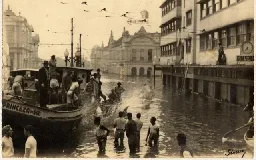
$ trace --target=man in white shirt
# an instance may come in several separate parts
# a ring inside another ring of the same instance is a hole
[[[119,112],[119,117],[114,120],[114,128],[116,128],[115,134],[115,138],[114,145],[115,143],[115,148],[120,147],[120,149],[123,149],[124,148],[123,139],[124,141],[124,136],[126,121],[123,117],[123,112]],[[120,140],[120,145],[119,142],[119,138]]]
[[[27,140],[25,144],[25,153],[24,157],[27,158],[36,158],[37,156],[37,142],[35,138],[33,137],[32,133],[33,127],[31,125],[27,125],[26,127],[25,125],[24,131],[24,135],[27,136]]]
[[[3,127],[2,131],[3,135],[2,140],[2,157],[5,158],[9,158],[14,157],[14,149],[12,139],[11,137],[13,132],[11,126],[9,125],[7,125]]]
[[[141,118],[141,114],[139,113],[136,115],[137,119],[135,120],[137,127],[137,143],[136,148],[138,153],[140,150],[140,132],[143,125],[143,122],[139,119]]]

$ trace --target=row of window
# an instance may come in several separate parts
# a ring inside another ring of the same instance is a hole
[[[236,25],[232,25],[225,28],[221,29],[201,35],[200,38],[200,50],[214,49],[218,47],[218,43],[221,42],[223,46],[224,47],[228,47],[235,46],[241,44],[245,41],[253,41],[254,37],[254,23],[252,22],[246,22]]]
[[[137,61],[136,50],[137,49],[132,49],[132,59],[130,60],[134,61]],[[152,49],[149,49],[148,52],[148,61],[151,62],[152,62],[152,55],[153,57],[152,53]],[[144,61],[144,57],[143,54],[144,56],[143,52],[144,54],[144,49],[141,49],[140,51],[141,55],[140,53],[140,59],[138,60],[143,61]]]
[[[171,43],[163,46],[161,46],[161,56],[167,56],[176,55],[176,47],[177,49],[176,44],[177,46],[176,41],[175,43]]]
[[[229,6],[238,2],[242,0],[209,0],[202,3],[201,2],[200,11],[201,19],[218,11]]]
[[[169,34],[177,30],[177,28],[180,28],[181,26],[181,20],[179,19],[175,19],[173,20],[172,20],[168,22],[167,23],[162,25],[161,28],[161,36],[164,36]]]
[[[170,1],[166,3],[165,6],[162,7],[162,16],[166,15],[168,13],[175,8],[177,4],[177,0],[167,0]]]

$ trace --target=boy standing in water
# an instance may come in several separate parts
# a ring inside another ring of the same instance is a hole
[[[152,147],[153,146],[152,143],[154,140],[154,147],[156,150],[158,146],[159,132],[159,128],[156,124],[155,121],[156,123],[156,119],[157,118],[153,117],[150,119],[150,123],[151,123],[149,127],[147,136],[146,141],[146,143],[147,141],[150,147]],[[148,139],[149,136],[149,141]]]
[[[99,150],[98,154],[100,155],[101,154],[105,154],[106,149],[106,145],[107,137],[108,136],[110,131],[103,125],[101,125],[101,119],[100,117],[96,117],[94,121],[94,123],[97,127],[96,128],[96,137],[99,149]]]
[[[184,151],[188,151],[190,154],[192,158],[193,156],[193,152],[187,147],[186,142],[186,135],[181,133],[180,132],[177,136],[178,145],[179,145],[181,149],[180,152],[180,157],[183,158],[184,158]]]

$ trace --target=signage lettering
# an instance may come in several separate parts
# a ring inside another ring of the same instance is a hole
[[[3,102],[3,107],[8,109],[24,113],[28,114],[32,114],[36,116],[40,116],[40,111],[36,110],[23,106],[9,103]]]
[[[254,56],[237,56],[237,61],[254,61]]]

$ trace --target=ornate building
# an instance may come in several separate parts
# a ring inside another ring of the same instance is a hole
[[[14,70],[22,68],[39,68],[40,66],[41,59],[38,58],[38,45],[40,41],[39,39],[39,35],[38,34],[34,34],[34,31],[32,26],[28,24],[27,19],[19,15],[18,17],[11,9],[8,5],[8,9],[4,12],[3,21],[3,26],[6,30],[6,34],[7,42],[9,46],[10,60],[11,70]]]
[[[133,35],[130,35],[128,31],[124,28],[122,35],[118,40],[114,40],[114,36],[112,30],[111,32],[108,44],[105,48],[104,45],[100,46],[95,46],[92,51],[91,58],[92,68],[96,69],[100,68],[104,71],[109,71],[107,72],[124,75],[141,76],[146,76],[151,77],[153,74],[153,58],[157,59],[160,55],[160,33],[150,33],[146,32],[145,28],[141,26],[140,30]]]

